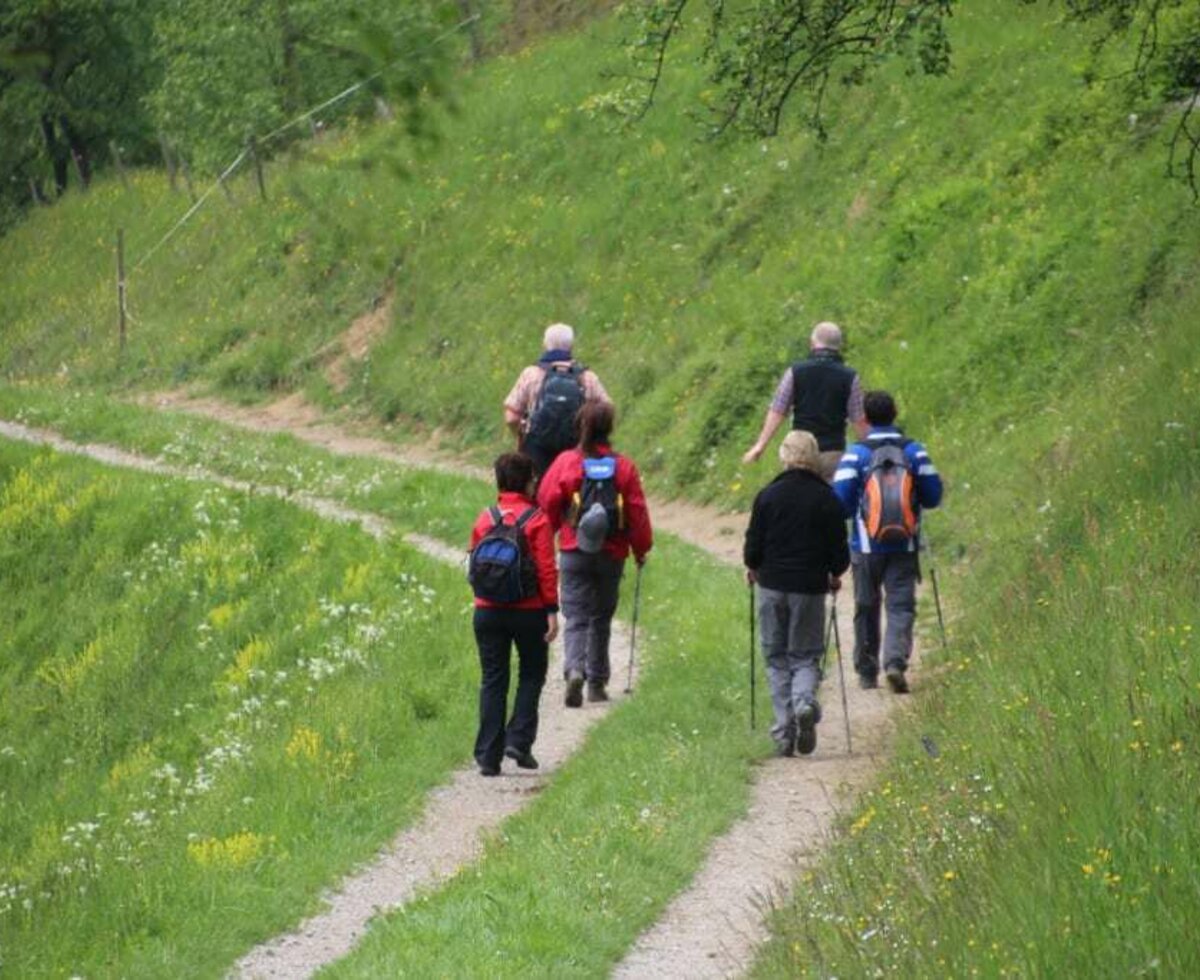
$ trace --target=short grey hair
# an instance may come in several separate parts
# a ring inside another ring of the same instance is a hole
[[[824,348],[834,350],[840,350],[843,343],[842,331],[836,323],[829,321],[823,321],[816,324],[812,331],[810,341],[812,348]]]
[[[547,327],[544,334],[543,346],[545,350],[572,350],[574,337],[574,330],[570,325],[563,323],[554,323]]]

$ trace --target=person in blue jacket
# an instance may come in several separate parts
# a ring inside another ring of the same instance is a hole
[[[854,663],[862,688],[877,688],[881,649],[881,610],[885,604],[887,613],[886,633],[882,638],[882,660],[889,687],[896,693],[908,692],[906,673],[912,649],[919,567],[919,526],[921,509],[937,508],[943,496],[943,483],[924,445],[908,438],[896,426],[897,408],[893,397],[884,390],[869,391],[864,398],[864,413],[869,428],[865,437],[848,448],[838,465],[832,486],[852,524],[851,562],[855,599],[855,634]],[[912,482],[910,534],[891,535],[892,540],[880,541],[869,533],[864,505],[876,451],[888,445],[900,448]]]

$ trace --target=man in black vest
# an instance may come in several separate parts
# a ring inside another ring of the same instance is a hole
[[[820,451],[819,474],[830,483],[846,445],[845,432],[847,420],[853,423],[859,438],[865,438],[868,428],[863,411],[863,395],[857,371],[844,364],[841,354],[842,332],[836,324],[827,321],[816,324],[810,336],[810,356],[787,369],[776,390],[757,441],[743,456],[743,464],[757,461],[788,414],[792,413],[792,428],[811,432],[816,437]]]

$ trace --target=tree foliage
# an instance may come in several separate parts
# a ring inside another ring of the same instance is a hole
[[[65,190],[74,176],[86,187],[99,156],[107,156],[110,141],[136,156],[146,149],[149,126],[142,98],[155,83],[156,73],[149,51],[154,0],[6,0],[0,7],[0,132],[0,173],[9,199],[15,194],[45,197]]]
[[[448,54],[435,40],[451,21],[457,6],[425,2],[398,4],[384,0],[360,0],[351,6],[331,0],[190,0],[169,5],[156,21],[156,51],[165,69],[162,82],[149,99],[156,121],[169,138],[191,156],[200,167],[212,170],[230,161],[251,133],[262,137],[319,103],[359,82],[370,80],[352,104],[357,111],[400,111],[412,130],[420,130],[425,122],[421,95],[442,90],[440,73]]]
[[[229,162],[252,134],[259,138],[356,83],[364,83],[356,98],[339,104],[339,111],[398,113],[410,133],[428,131],[428,99],[445,93],[444,71],[455,47],[441,42],[458,19],[461,4],[443,0],[361,0],[349,5],[331,0],[0,0],[0,231],[30,200],[50,200],[76,183],[86,188],[96,167],[118,152],[128,163],[156,160],[163,137],[199,169],[213,170]]]
[[[618,100],[618,106],[642,114],[652,105],[662,81],[668,53],[685,27],[698,24],[705,34],[701,57],[717,95],[708,105],[710,130],[717,134],[733,127],[760,136],[776,134],[789,112],[821,134],[825,132],[824,110],[831,83],[862,84],[878,66],[893,59],[905,59],[913,70],[936,75],[949,71],[952,52],[946,28],[956,0],[647,0],[633,0],[627,9],[633,20],[629,49],[634,67],[633,84]],[[1172,111],[1169,169],[1200,195],[1197,172],[1200,161],[1200,7],[1194,0],[1059,0],[1069,28],[1094,30],[1097,52],[1118,39],[1134,37],[1134,56],[1126,74],[1134,97],[1157,99]],[[1015,0],[1015,16],[1033,0]]]

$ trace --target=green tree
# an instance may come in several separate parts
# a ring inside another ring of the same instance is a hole
[[[627,12],[635,19],[628,47],[635,67],[633,84],[614,104],[643,114],[654,102],[670,47],[685,27],[695,20],[706,33],[701,56],[718,95],[711,103],[709,125],[715,134],[735,127],[761,136],[777,133],[789,110],[819,133],[824,133],[824,107],[831,83],[860,84],[881,64],[896,57],[908,60],[915,70],[944,75],[952,63],[947,27],[956,0],[744,0],[632,0]],[[1200,9],[1195,0],[1061,0],[1069,29],[1093,29],[1097,52],[1116,39],[1134,36],[1134,58],[1126,73],[1133,98],[1156,100],[1172,116],[1169,169],[1200,195],[1196,172],[1200,159]],[[1016,0],[1014,15],[1032,0]]]
[[[251,133],[261,137],[357,82],[367,82],[348,104],[356,112],[399,109],[413,127],[423,124],[422,98],[442,91],[441,73],[451,49],[435,40],[457,12],[457,4],[426,2],[399,4],[385,0],[361,0],[353,5],[327,0],[179,0],[167,6],[156,21],[156,46],[164,71],[162,82],[148,100],[159,127],[203,169],[213,170],[230,161]]]
[[[150,32],[155,0],[7,0],[0,8],[0,130],[5,134],[0,155],[0,176],[11,194],[13,185],[30,181],[34,194],[49,194],[43,183],[48,175],[55,193],[64,192],[74,171],[83,187],[89,183],[97,158],[111,141],[122,145],[134,156],[150,147],[152,132],[142,101],[157,77],[151,57]]]

